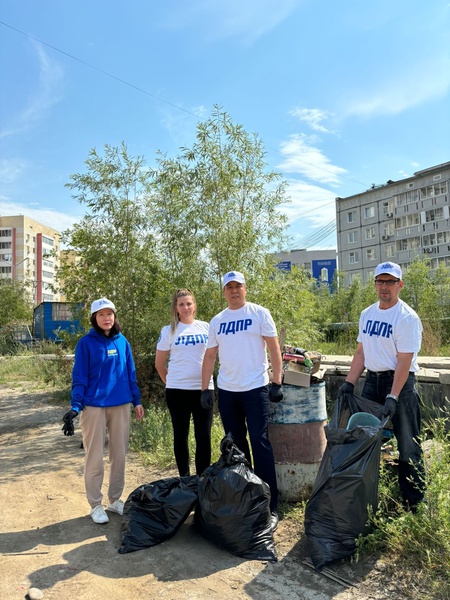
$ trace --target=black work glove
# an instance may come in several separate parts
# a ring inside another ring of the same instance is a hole
[[[201,406],[206,410],[213,408],[214,402],[214,398],[213,391],[209,389],[208,389],[201,391]]]
[[[271,383],[269,387],[269,400],[272,402],[280,402],[283,398],[283,393],[281,389],[281,385],[279,384]]]
[[[346,381],[340,387],[338,391],[337,399],[339,400],[342,396],[346,394],[350,394],[353,395],[354,393],[354,384],[351,383]]]
[[[391,421],[394,416],[396,411],[397,401],[393,398],[389,396],[387,396],[385,400],[385,401],[382,414],[382,418],[387,418],[388,416]]]
[[[74,435],[74,430],[73,419],[78,416],[78,412],[72,409],[65,413],[63,417],[64,426],[63,424],[62,430],[65,436],[70,436]]]

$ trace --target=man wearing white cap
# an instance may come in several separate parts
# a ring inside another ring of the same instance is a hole
[[[212,404],[213,393],[208,388],[217,355],[219,356],[218,387],[218,399],[219,409],[225,433],[231,432],[236,445],[245,455],[250,464],[252,463],[247,437],[247,430],[250,438],[255,473],[270,486],[271,496],[272,526],[274,530],[278,522],[276,511],[278,494],[273,451],[268,435],[269,400],[277,402],[282,399],[281,386],[282,362],[276,327],[269,310],[259,305],[246,301],[247,290],[244,275],[236,271],[230,271],[223,276],[223,291],[228,307],[213,318],[210,323],[207,349],[203,360],[202,377],[202,402],[205,407]],[[269,386],[267,349],[268,350],[273,374],[272,382]]]
[[[361,396],[384,405],[383,416],[391,419],[399,451],[399,468],[398,475],[399,483],[406,507],[413,511],[424,495],[424,476],[423,457],[420,441],[421,419],[419,398],[416,387],[415,374],[419,369],[417,362],[417,355],[421,347],[422,327],[421,321],[414,310],[398,297],[403,285],[400,265],[389,261],[377,265],[375,272],[375,285],[379,301],[365,309],[361,314],[359,324],[358,345],[346,381],[340,388],[338,394],[353,393],[354,385],[366,368],[366,377]]]

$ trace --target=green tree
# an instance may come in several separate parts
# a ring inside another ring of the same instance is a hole
[[[33,314],[33,307],[29,292],[23,282],[16,281],[12,281],[8,279],[0,278],[0,354],[6,354],[14,353],[17,349],[17,344],[15,341],[15,334],[19,328],[25,325],[31,325]]]
[[[69,258],[63,259],[58,275],[58,282],[69,301],[85,303],[87,310],[92,300],[106,295],[117,305],[119,318],[123,321],[126,334],[136,351],[148,347],[149,335],[153,340],[156,334],[152,327],[154,320],[149,317],[161,274],[155,249],[156,243],[152,229],[152,216],[145,203],[145,196],[152,174],[146,166],[142,157],[131,158],[126,147],[123,143],[119,149],[105,144],[104,156],[100,156],[95,149],[91,150],[86,161],[87,172],[73,174],[67,186],[73,191],[73,197],[86,206],[88,211],[80,223],[62,234],[62,243],[76,252],[76,261],[71,263]]]
[[[401,291],[400,297],[412,307],[418,314],[422,321],[423,327],[422,354],[434,355],[438,353],[440,345],[448,343],[449,337],[450,315],[450,269],[441,264],[435,269],[431,269],[431,264],[429,259],[420,260],[417,256],[403,272],[404,286]]]
[[[0,304],[1,308],[0,315],[0,328],[15,323],[22,323],[29,324],[32,322],[33,310],[32,303],[29,296],[29,292],[24,283],[3,278],[0,278]]]
[[[286,218],[280,211],[280,206],[288,201],[285,192],[286,183],[280,180],[280,175],[267,168],[263,144],[257,135],[247,133],[243,127],[232,122],[231,117],[216,106],[210,118],[198,124],[196,141],[191,148],[183,148],[180,156],[172,159],[158,153],[150,203],[158,225],[159,249],[170,287],[191,285],[208,310],[209,317],[224,305],[221,293],[221,276],[232,268],[242,271],[253,281],[268,278],[274,271],[266,257],[283,243]]]

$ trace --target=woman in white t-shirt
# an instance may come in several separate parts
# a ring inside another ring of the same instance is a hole
[[[157,345],[155,365],[161,379],[166,385],[166,401],[171,416],[174,438],[174,453],[180,477],[190,475],[190,465],[188,441],[191,415],[193,419],[196,444],[195,460],[196,472],[199,476],[211,463],[211,431],[213,416],[213,408],[204,409],[201,404],[201,375],[203,359],[207,345],[209,324],[195,319],[197,309],[194,296],[189,289],[179,289],[173,294],[171,324],[163,327]],[[209,389],[214,389],[212,377],[209,384]]]

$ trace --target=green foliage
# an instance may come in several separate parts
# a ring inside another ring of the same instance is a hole
[[[285,192],[285,182],[280,181],[280,175],[267,169],[262,142],[257,135],[247,133],[241,125],[234,124],[229,115],[215,107],[211,117],[197,125],[196,143],[190,148],[183,148],[181,155],[173,160],[159,154],[157,158],[158,164],[149,201],[158,226],[158,248],[169,288],[165,290],[166,298],[175,287],[187,286],[195,291],[199,305],[208,319],[224,307],[221,291],[221,278],[228,270],[235,269],[245,272],[250,282],[254,282],[265,269],[266,257],[274,248],[282,246],[286,217],[279,212],[280,206],[288,201]]]
[[[146,411],[143,421],[139,422],[133,419],[130,437],[130,447],[140,453],[145,463],[155,465],[161,468],[176,468],[173,447],[173,431],[169,412],[165,405],[156,405]],[[216,413],[213,421],[212,434],[212,463],[219,459],[220,453],[220,442],[224,435],[223,428],[219,417]],[[193,424],[191,421],[189,436],[189,449],[191,461],[191,473],[195,472],[194,458],[195,454],[195,444]]]
[[[424,435],[429,439],[425,442],[426,478],[426,503],[422,503],[415,513],[405,511],[401,505],[401,494],[391,469],[384,467],[381,472],[378,512],[370,518],[375,530],[367,536],[359,538],[358,545],[360,554],[383,552],[385,559],[389,558],[394,571],[398,570],[400,564],[403,574],[408,573],[416,580],[420,573],[421,587],[429,589],[429,595],[423,594],[422,598],[446,599],[450,597],[450,581],[448,577],[450,570],[450,436],[447,419],[438,419],[428,425],[429,429]],[[412,590],[405,587],[405,598],[411,597]]]

